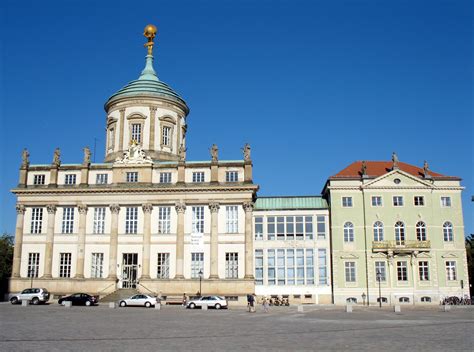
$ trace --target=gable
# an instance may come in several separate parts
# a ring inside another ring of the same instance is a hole
[[[387,188],[399,189],[410,188],[419,188],[430,189],[434,187],[429,181],[415,177],[407,173],[400,170],[394,170],[371,181],[361,186],[366,189]]]

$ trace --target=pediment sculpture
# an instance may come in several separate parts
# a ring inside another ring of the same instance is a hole
[[[116,158],[115,163],[122,164],[138,164],[153,163],[152,159],[148,155],[147,157],[144,151],[143,151],[141,146],[134,140],[132,140],[127,151],[125,151],[122,158]]]

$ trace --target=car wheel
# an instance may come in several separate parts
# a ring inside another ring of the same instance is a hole
[[[119,305],[121,307],[126,307],[126,302],[125,301],[121,301]]]
[[[146,308],[150,308],[151,307],[151,303],[150,302],[146,302],[145,305]]]
[[[90,301],[86,301],[85,304],[86,306],[90,306],[91,304],[91,302]]]
[[[10,300],[11,304],[18,304],[19,302],[18,298],[16,297],[12,297]]]
[[[217,303],[214,308],[218,310],[219,309],[221,309],[221,305],[218,303]]]
[[[189,304],[189,306],[190,309],[195,309],[196,307],[197,306],[193,303]]]
[[[39,303],[39,299],[36,297],[34,297],[31,302],[33,305],[38,305]]]

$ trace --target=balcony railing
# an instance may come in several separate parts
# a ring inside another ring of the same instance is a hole
[[[373,241],[372,246],[374,251],[385,251],[389,250],[400,251],[408,251],[424,249],[430,249],[431,247],[430,241],[418,241],[410,240],[400,241],[392,240],[390,241]]]

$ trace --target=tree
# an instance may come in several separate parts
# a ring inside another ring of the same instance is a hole
[[[471,235],[467,236],[465,241],[467,257],[468,271],[469,282],[471,286],[469,289],[470,289],[470,294],[472,298],[474,295],[474,241],[474,234],[469,234]]]
[[[11,276],[13,259],[13,248],[14,236],[4,233],[0,238],[0,301],[3,301],[4,294],[8,292],[8,280]]]

